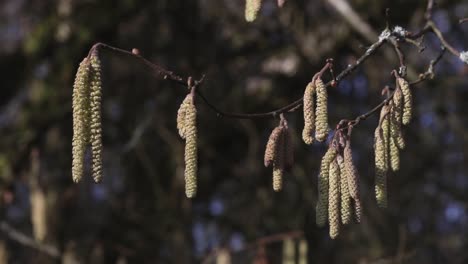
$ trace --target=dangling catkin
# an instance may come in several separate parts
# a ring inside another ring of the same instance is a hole
[[[283,128],[282,126],[278,126],[273,129],[273,130],[269,137],[269,139],[266,146],[264,157],[264,163],[265,167],[269,167],[274,161],[276,156],[277,156],[278,146],[283,132]]]
[[[389,140],[389,145],[390,151],[389,149],[390,157],[390,166],[393,172],[394,171],[395,172],[399,170],[400,168],[400,164],[399,149],[397,145],[396,140],[394,137],[390,137]]]
[[[329,178],[329,166],[332,161],[336,157],[337,153],[336,149],[332,146],[328,148],[328,149],[321,161],[321,165],[319,177],[318,182],[318,199],[316,207],[316,221],[317,225],[321,227],[324,226],[327,219],[328,214]]]
[[[397,78],[400,87],[403,94],[403,111],[402,122],[404,125],[408,125],[410,123],[412,115],[412,96],[409,84],[404,78],[400,77]]]
[[[328,124],[327,95],[327,91],[326,87],[321,79],[317,78],[315,82],[316,88],[317,97],[316,118],[316,139],[320,142],[324,141],[327,138],[329,130]]]
[[[388,109],[386,104],[381,111],[379,125],[375,131],[374,145],[375,155],[375,190],[376,198],[378,206],[383,208],[387,207],[387,181],[388,161],[387,134],[386,129],[388,132]]]
[[[74,182],[78,182],[81,180],[84,170],[84,158],[87,141],[87,137],[89,128],[89,125],[87,121],[89,80],[90,70],[90,64],[88,59],[84,58],[79,67],[76,74],[73,90],[73,100],[72,104],[73,112],[73,128],[72,151],[72,178]]]
[[[359,181],[359,177],[358,172],[354,164],[352,153],[351,144],[350,140],[347,140],[343,153],[344,159],[344,165],[345,177],[344,177],[347,181],[349,192],[354,201],[354,210],[357,223],[360,222],[361,214],[361,203],[360,198]]]
[[[284,174],[285,158],[284,156],[285,154],[284,133],[281,133],[281,135],[279,141],[277,154],[273,163],[273,190],[279,192],[282,188],[283,176]]]
[[[188,101],[192,100],[192,97],[186,96],[179,108],[177,114],[177,126],[178,132],[181,138],[184,139],[185,139],[185,126],[186,110],[188,102]]]
[[[102,140],[101,107],[102,90],[101,75],[101,63],[96,51],[91,54],[91,80],[90,103],[90,135],[92,155],[92,176],[95,182],[98,183],[102,181],[103,174],[102,167]]]
[[[339,166],[335,158],[335,160],[331,162],[329,170],[329,192],[328,215],[329,223],[330,227],[329,232],[331,238],[333,239],[337,237],[339,233],[340,219],[340,181]]]
[[[340,186],[341,200],[340,198],[341,206],[340,214],[341,216],[341,222],[344,224],[348,224],[351,220],[352,212],[351,201],[351,197],[349,191],[348,184],[347,175],[345,171],[345,167],[344,158],[340,155],[338,155],[336,159],[337,159],[338,164],[339,168],[340,182]]]
[[[303,102],[304,124],[304,128],[302,132],[302,136],[303,140],[306,144],[312,144],[314,139],[313,136],[315,128],[315,112],[314,105],[313,96],[315,92],[315,84],[311,81],[307,86],[304,93]]]
[[[246,0],[245,11],[245,18],[247,22],[252,22],[256,19],[261,7],[262,1],[263,0]]]
[[[185,190],[187,198],[192,198],[196,195],[197,187],[197,172],[198,168],[197,159],[197,133],[196,118],[197,112],[192,94],[188,94],[186,99],[183,101],[187,101],[186,108],[184,125],[185,129],[184,133],[186,142],[185,147]]]

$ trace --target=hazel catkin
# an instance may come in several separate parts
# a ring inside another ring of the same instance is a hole
[[[329,189],[328,212],[328,216],[330,228],[329,233],[331,238],[333,239],[337,237],[339,233],[340,221],[340,176],[339,172],[340,172],[338,163],[337,163],[336,159],[331,162],[329,170]]]
[[[328,123],[328,111],[327,106],[328,98],[326,86],[320,78],[316,78],[315,82],[316,88],[317,97],[316,118],[316,138],[319,142],[323,142],[327,138],[329,130]]]
[[[197,149],[197,140],[198,142],[197,133],[196,118],[197,112],[192,94],[188,94],[186,98],[187,101],[186,108],[184,125],[185,129],[184,133],[186,142],[185,147],[185,153],[184,157],[185,163],[185,190],[187,198],[192,198],[196,195],[197,189],[198,156]]]
[[[92,155],[92,176],[95,182],[98,183],[102,181],[103,174],[102,165],[102,134],[101,111],[102,88],[101,75],[101,64],[97,52],[93,52],[91,56],[91,76],[90,99],[90,136]]]
[[[318,182],[318,199],[316,207],[316,222],[319,227],[324,226],[327,219],[328,213],[329,186],[329,168],[330,164],[336,156],[338,151],[332,146],[328,148],[328,149],[321,161],[321,165]]]
[[[84,58],[79,67],[76,74],[73,90],[72,108],[73,112],[73,128],[72,151],[72,178],[74,182],[79,182],[83,176],[84,170],[84,158],[87,141],[87,137],[89,125],[86,118],[88,110],[88,92],[89,86],[90,64],[88,59]]]
[[[349,192],[348,183],[346,176],[345,168],[344,159],[341,155],[338,155],[336,159],[339,167],[340,181],[340,192],[341,196],[340,201],[340,211],[341,221],[343,224],[347,224],[351,221],[352,211],[351,201],[351,197]]]
[[[347,181],[349,192],[354,202],[354,209],[356,221],[360,223],[361,213],[361,205],[360,196],[359,181],[359,177],[358,172],[354,164],[352,154],[351,143],[349,139],[345,142],[345,146],[343,152],[345,178]]]
[[[248,22],[253,22],[257,17],[261,7],[262,1],[263,0],[246,0],[245,11],[245,20]]]
[[[313,98],[315,91],[315,84],[311,81],[307,86],[304,93],[303,102],[304,123],[304,127],[302,132],[302,136],[303,140],[307,145],[313,143],[314,138],[313,136],[315,128],[315,119],[314,98]]]
[[[398,83],[401,89],[403,96],[403,107],[402,124],[407,125],[410,123],[412,115],[412,95],[411,90],[409,84],[405,79],[401,77],[397,77]]]
[[[383,208],[387,207],[387,182],[388,160],[388,150],[387,145],[388,139],[386,130],[388,130],[388,107],[386,104],[381,111],[379,125],[375,130],[374,139],[375,163],[375,193],[378,206]]]

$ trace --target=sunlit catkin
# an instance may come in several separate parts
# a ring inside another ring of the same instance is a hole
[[[316,207],[316,222],[319,227],[324,226],[326,222],[328,215],[329,177],[329,170],[330,164],[336,156],[337,152],[335,148],[332,145],[327,151],[323,157],[321,161],[321,165],[319,177],[318,182],[318,199]]]
[[[181,138],[184,139],[185,139],[185,126],[186,110],[188,102],[188,101],[192,100],[192,96],[187,96],[183,101],[180,106],[177,113],[177,126],[178,132]]]
[[[95,182],[98,183],[102,181],[103,174],[102,165],[102,135],[101,112],[102,85],[101,80],[101,63],[96,51],[94,51],[91,56],[91,76],[90,99],[90,136],[92,155],[92,176]]]
[[[90,67],[89,59],[84,58],[80,65],[76,74],[73,90],[73,98],[72,102],[73,114],[73,128],[72,151],[72,178],[74,182],[78,182],[81,180],[84,170],[84,158],[87,141],[87,138],[89,127],[87,120],[88,104],[89,103],[88,98]]]
[[[329,131],[328,122],[327,95],[327,90],[325,85],[321,79],[317,78],[315,82],[316,88],[317,97],[316,118],[316,139],[320,142],[324,141],[327,137]]]
[[[251,22],[253,22],[257,17],[261,7],[262,1],[263,0],[246,0],[245,11],[245,17],[246,21]]]
[[[278,126],[273,129],[273,130],[270,135],[267,143],[264,155],[264,163],[265,167],[269,167],[274,162],[276,155],[277,157],[278,147],[283,131],[283,127],[282,126]]]
[[[361,214],[361,203],[360,198],[359,181],[359,177],[358,172],[354,164],[352,154],[351,143],[349,139],[346,143],[343,153],[344,163],[344,167],[345,175],[344,177],[347,181],[349,192],[354,201],[354,210],[357,223],[360,222]]]
[[[303,141],[307,144],[313,143],[314,137],[313,138],[315,127],[315,116],[314,101],[313,97],[315,92],[315,84],[311,81],[307,86],[304,93],[303,102],[304,125],[303,129],[302,134]]]
[[[402,123],[405,125],[409,124],[411,120],[412,114],[412,94],[410,89],[409,84],[404,78],[400,77],[397,78],[397,79],[403,95],[403,108]]]
[[[187,101],[184,125],[185,129],[184,133],[186,142],[185,147],[185,190],[187,198],[192,198],[196,195],[197,189],[197,173],[198,169],[197,158],[197,131],[196,120],[197,112],[192,94],[188,94],[185,100]]]
[[[340,221],[340,176],[339,172],[340,172],[338,163],[335,158],[335,160],[331,162],[329,172],[329,192],[328,215],[329,223],[330,227],[329,232],[331,238],[333,239],[337,237],[339,233]]]
[[[389,145],[390,163],[391,170],[395,172],[399,170],[400,168],[400,162],[399,149],[397,145],[396,140],[394,137],[390,137],[389,140]]]
[[[273,164],[273,190],[275,191],[279,191],[282,189],[283,177],[285,169],[285,131],[284,127],[282,127],[282,131],[280,135],[278,143],[276,147],[277,148],[274,159]]]
[[[380,120],[380,125],[376,128],[374,138],[375,164],[375,192],[377,203],[379,207],[387,207],[387,182],[388,160],[388,149],[386,146],[385,132],[384,129],[388,112],[387,106],[384,106],[381,111]]]
[[[345,171],[345,169],[344,158],[340,155],[338,155],[336,159],[337,159],[338,164],[339,168],[340,180],[340,190],[341,196],[340,203],[341,203],[340,207],[340,211],[341,221],[344,225],[350,223],[352,216],[352,212],[351,199],[348,186],[347,175]]]

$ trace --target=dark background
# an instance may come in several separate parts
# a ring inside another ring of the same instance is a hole
[[[308,242],[310,263],[468,263],[468,177],[466,167],[468,156],[467,103],[468,95],[467,66],[450,54],[446,54],[436,68],[436,78],[414,88],[414,120],[405,130],[407,148],[401,152],[401,172],[389,175],[389,209],[377,209],[373,192],[373,132],[378,122],[375,116],[358,125],[353,132],[353,154],[360,173],[363,208],[362,223],[345,226],[336,240],[330,240],[327,229],[314,225],[318,167],[327,144],[305,145],[301,139],[303,120],[301,111],[286,115],[294,134],[296,160],[294,168],[286,175],[283,191],[275,194],[271,188],[271,168],[263,168],[263,152],[270,132],[279,120],[272,119],[244,120],[220,118],[202,103],[198,101],[199,157],[199,193],[193,201],[185,198],[183,176],[183,142],[178,136],[175,123],[177,108],[187,92],[174,83],[154,79],[141,65],[110,53],[102,53],[104,86],[103,104],[104,180],[101,185],[93,184],[88,170],[84,182],[73,184],[71,178],[71,140],[72,134],[71,97],[74,75],[79,63],[94,43],[102,42],[128,50],[138,48],[144,57],[184,76],[207,77],[202,89],[211,102],[227,112],[266,112],[285,105],[300,97],[313,74],[323,66],[326,58],[335,58],[335,71],[339,72],[365,52],[370,42],[349,25],[326,1],[289,1],[279,10],[274,0],[265,0],[259,18],[253,23],[246,23],[243,16],[244,1],[220,0],[181,1],[167,0],[138,1],[134,0],[67,0],[51,1],[2,0],[0,7],[0,263],[194,263],[202,261],[215,249],[225,247],[231,250],[233,263],[250,263],[257,253],[257,247],[245,247],[262,237],[282,232],[303,231]],[[332,127],[341,119],[352,118],[369,110],[382,100],[380,89],[395,82],[389,73],[399,65],[391,47],[386,45],[335,88],[329,90],[329,120]],[[386,1],[354,0],[349,3],[378,35],[385,27],[385,8],[390,7],[390,23],[415,31],[423,26],[426,1]],[[468,49],[468,23],[458,25],[458,18],[468,17],[468,4],[464,1],[440,1],[433,18],[450,43],[459,50]],[[421,54],[413,45],[402,45],[413,73],[407,78],[414,80],[437,54],[440,44],[430,33],[424,40],[426,50]],[[269,263],[281,263],[281,241],[265,246]],[[14,233],[32,241],[39,227],[46,234],[42,243],[24,244]],[[34,248],[40,245],[50,246],[60,253],[56,256]]]

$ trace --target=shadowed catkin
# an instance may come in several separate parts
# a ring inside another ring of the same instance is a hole
[[[324,141],[327,138],[329,130],[328,123],[327,94],[326,87],[321,79],[317,78],[315,82],[316,88],[317,97],[316,118],[316,139],[320,142]]]
[[[343,153],[344,163],[344,169],[345,175],[343,178],[347,180],[348,188],[350,196],[354,199],[354,210],[357,223],[360,222],[361,214],[361,203],[360,199],[359,180],[359,176],[353,160],[350,140],[347,140]]]
[[[338,151],[332,146],[328,148],[328,149],[321,161],[321,165],[319,177],[318,182],[318,199],[316,207],[316,221],[317,225],[321,227],[325,225],[327,219],[328,213],[329,179],[329,170],[330,164],[336,156]]]
[[[72,102],[73,114],[73,128],[72,151],[72,178],[74,182],[78,182],[81,180],[84,170],[84,158],[87,141],[89,124],[87,120],[88,104],[89,77],[90,73],[90,64],[88,59],[84,58],[79,67],[76,74],[73,90],[73,98]]]
[[[398,83],[401,89],[403,96],[403,109],[402,122],[404,125],[408,125],[410,123],[412,115],[412,96],[409,84],[405,79],[401,77],[397,77]]]
[[[198,168],[197,159],[197,133],[196,118],[197,112],[192,94],[188,94],[184,100],[186,102],[184,128],[184,133],[186,142],[185,147],[185,190],[187,198],[192,198],[196,195],[197,187],[197,172]]]
[[[335,158],[335,160],[331,162],[329,170],[329,193],[328,212],[329,226],[330,224],[329,234],[332,239],[336,238],[339,234],[340,220],[340,181],[339,166]]]
[[[283,130],[282,126],[278,126],[274,128],[269,137],[269,139],[267,143],[264,155],[264,163],[265,167],[269,167],[274,161],[276,156],[277,156],[277,152],[279,148],[277,147],[278,145],[283,132]]]
[[[101,112],[102,85],[101,78],[101,63],[96,51],[91,54],[91,76],[90,99],[90,136],[92,155],[92,176],[95,182],[98,183],[102,181],[103,174],[102,167],[102,135]]]
[[[315,84],[311,81],[307,86],[304,93],[303,102],[304,124],[304,128],[302,132],[302,136],[303,140],[306,144],[309,144],[313,143],[314,138],[313,136],[315,128],[315,112],[314,105],[313,96],[315,92]]]
[[[381,111],[379,125],[375,131],[374,139],[375,161],[375,193],[378,206],[383,208],[387,207],[387,182],[388,160],[388,149],[386,146],[387,143],[385,138],[386,134],[385,129],[388,129],[388,123],[387,119],[388,113],[388,107],[386,104]]]
[[[341,202],[340,209],[341,221],[343,224],[347,224],[351,221],[352,211],[351,203],[351,199],[348,186],[348,182],[346,177],[344,159],[341,155],[338,155],[336,159],[337,159],[338,164],[339,168],[340,180],[340,191],[341,195],[340,204]]]
[[[262,1],[263,0],[246,0],[245,11],[245,17],[246,21],[251,22],[252,22],[256,19],[261,7]]]

